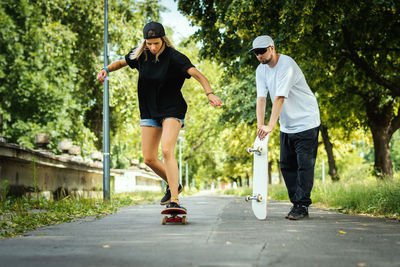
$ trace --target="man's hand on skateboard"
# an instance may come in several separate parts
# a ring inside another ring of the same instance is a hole
[[[258,125],[257,130],[257,135],[261,141],[262,140],[266,137],[267,133],[268,135],[272,131],[274,127],[273,127],[268,124],[269,125]]]

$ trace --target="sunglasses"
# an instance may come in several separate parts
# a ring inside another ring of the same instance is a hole
[[[265,48],[261,48],[255,49],[253,51],[255,54],[257,56],[261,54],[262,54],[266,53],[269,47]]]

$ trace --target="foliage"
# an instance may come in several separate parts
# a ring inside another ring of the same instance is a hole
[[[295,10],[293,3],[287,3],[281,16],[285,18],[281,31],[286,33],[282,38],[289,48],[304,60],[304,67],[311,75],[311,83],[324,90],[317,90],[324,105],[323,120],[334,127],[342,127],[351,131],[358,125],[370,129],[374,142],[375,164],[375,174],[392,176],[390,153],[388,153],[389,141],[393,133],[400,127],[398,114],[399,78],[397,73],[399,52],[395,47],[400,41],[398,37],[399,27],[398,4],[391,1],[353,1],[343,5],[327,1],[306,1],[305,12],[300,13]],[[300,32],[299,25],[307,25]],[[296,39],[298,42],[289,42]]]
[[[362,127],[371,129],[374,138],[375,152],[375,166],[378,171],[390,175],[390,155],[385,151],[391,136],[400,126],[398,113],[399,81],[398,71],[399,67],[399,26],[400,20],[398,15],[399,3],[391,1],[354,1],[350,2],[318,1],[310,0],[300,1],[215,1],[211,0],[199,1],[180,0],[178,6],[194,24],[202,28],[193,37],[204,44],[200,54],[205,57],[214,58],[223,63],[228,77],[235,76],[244,83],[249,84],[250,76],[254,76],[256,60],[247,52],[255,36],[269,33],[275,40],[275,45],[280,52],[290,55],[299,63],[312,89],[316,92],[321,108],[322,121],[327,127],[347,129],[350,133],[354,128]],[[241,116],[241,109],[239,108],[228,111],[236,113],[237,118],[245,116],[245,121],[251,122],[254,117],[250,111]],[[227,92],[228,98],[236,99],[238,89],[234,88]],[[251,91],[248,86],[240,95],[250,95]]]
[[[244,151],[254,140],[256,125],[255,105],[256,99],[254,73],[258,62],[248,51],[255,36],[267,33],[274,37],[278,51],[292,56],[299,63],[319,101],[322,121],[328,127],[334,144],[340,172],[346,173],[351,169],[368,169],[368,164],[375,159],[372,151],[373,141],[366,131],[372,127],[370,110],[378,110],[378,121],[385,121],[388,113],[392,123],[385,134],[389,135],[397,128],[398,104],[397,96],[399,58],[398,53],[398,3],[389,1],[360,1],[341,3],[329,1],[244,1],[180,0],[178,6],[194,24],[201,27],[192,40],[176,45],[177,49],[187,55],[209,80],[215,93],[223,99],[223,108],[214,109],[208,104],[202,88],[193,78],[185,82],[183,93],[189,105],[183,142],[183,160],[189,164],[190,181],[206,186],[216,180],[225,181],[245,180],[251,176],[251,158]],[[4,113],[4,134],[12,142],[34,149],[34,135],[39,132],[48,132],[52,136],[50,149],[57,153],[57,142],[67,137],[82,147],[82,155],[87,156],[93,149],[101,149],[102,137],[102,84],[95,80],[96,73],[103,65],[103,21],[104,11],[102,5],[88,5],[87,1],[35,0],[17,0],[0,2],[0,113]],[[110,74],[111,167],[116,168],[127,168],[132,158],[142,161],[138,105],[136,94],[137,72],[125,68]],[[160,20],[160,1],[109,0],[109,15],[110,62],[120,59],[142,41],[142,26],[150,20]],[[279,157],[279,129],[275,129],[270,140],[270,159],[274,164]],[[394,163],[398,165],[397,134],[390,143]],[[365,149],[364,162],[357,154],[362,145]],[[319,159],[325,157],[324,150],[319,148]],[[167,35],[171,36],[173,29],[166,28]],[[350,161],[346,160],[348,153],[353,155]],[[321,172],[317,163],[316,171]],[[358,166],[350,166],[349,161]]]
[[[184,97],[188,105],[188,110],[185,119],[185,124],[183,138],[183,161],[188,163],[189,166],[190,180],[195,180],[195,184],[199,187],[201,183],[209,184],[220,176],[220,171],[216,166],[218,165],[220,132],[221,126],[217,121],[221,113],[221,108],[214,108],[208,102],[203,88],[193,77],[185,82],[182,91]],[[209,81],[213,90],[216,95],[220,95],[221,91],[217,86],[219,80],[222,74],[219,66],[214,62],[207,60],[199,61],[198,53],[199,47],[194,43],[187,43],[186,46],[181,45],[177,46],[178,50],[188,56],[197,69],[203,73]]]
[[[336,160],[336,164],[339,172],[339,176],[345,181],[346,181],[355,175],[356,176],[362,172],[367,176],[369,176],[372,170],[372,163],[374,162],[373,151],[373,143],[369,134],[363,130],[355,130],[350,133],[343,129],[339,128],[331,128],[330,135],[332,143],[335,148],[333,152]],[[315,168],[315,179],[322,179],[322,161],[324,161],[325,167],[325,176],[328,181],[328,159],[326,150],[322,149],[324,145],[320,144]]]
[[[210,186],[215,181],[245,183],[250,177],[252,170],[252,158],[245,152],[246,148],[252,145],[256,132],[256,127],[253,123],[255,117],[251,118],[252,122],[246,121],[247,112],[254,113],[254,102],[250,101],[243,102],[239,93],[241,89],[237,90],[238,94],[235,98],[226,93],[234,88],[238,88],[236,83],[233,79],[229,81],[224,79],[223,70],[217,62],[206,59],[199,61],[199,47],[193,42],[185,40],[176,48],[191,59],[192,63],[208,78],[215,94],[221,97],[223,104],[221,108],[214,108],[208,102],[201,85],[193,78],[186,81],[182,90],[188,105],[188,111],[185,120],[185,125],[183,137],[183,161],[188,163],[189,167],[190,179],[194,179],[197,186],[202,188]],[[276,158],[277,153],[276,146],[279,135],[275,134],[271,144],[272,148],[270,154],[272,158]],[[235,108],[239,109],[240,104],[244,110],[242,118],[237,118],[228,112]]]
[[[88,155],[92,150],[101,148],[102,138],[102,84],[95,80],[95,74],[102,67],[103,29],[104,9],[102,5],[88,5],[87,1],[38,0],[34,1],[19,0],[15,1],[3,1],[0,5],[0,95],[1,102],[0,113],[4,113],[4,135],[12,142],[28,148],[34,148],[34,135],[41,132],[51,133],[51,143],[48,148],[57,153],[57,143],[62,139],[67,138],[82,146],[82,151]],[[143,24],[151,19],[158,19],[160,7],[158,1],[152,0],[145,1],[126,0],[122,1],[109,1],[109,30],[112,59],[116,54],[125,55],[140,40]],[[119,135],[118,129],[125,130],[121,127],[129,123],[137,106],[135,95],[135,77],[126,76],[123,81],[111,79],[111,134]],[[116,142],[114,146],[118,147],[120,143]]]
[[[74,82],[77,72],[76,65],[64,63],[73,55],[73,48],[70,44],[76,42],[76,35],[59,22],[46,21],[38,6],[28,4],[28,1],[4,1],[0,6],[1,27],[0,50],[0,85],[1,111],[4,112],[5,134],[10,140],[32,149],[34,136],[37,132],[48,132],[57,129],[55,137],[60,136],[71,135],[75,130],[83,125],[83,121],[76,116],[81,106],[74,102],[70,94],[74,88]]]

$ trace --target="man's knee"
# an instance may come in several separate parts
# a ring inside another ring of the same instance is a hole
[[[299,169],[304,170],[313,170],[315,165],[316,159],[312,153],[302,153],[298,154],[297,160],[299,167]]]
[[[297,162],[295,161],[281,161],[280,164],[280,168],[282,172],[287,171],[297,171],[298,167]]]

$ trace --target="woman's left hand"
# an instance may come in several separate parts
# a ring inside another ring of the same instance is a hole
[[[215,107],[217,106],[221,106],[222,104],[222,103],[221,99],[217,96],[213,94],[209,94],[208,97],[208,99],[209,103]]]

